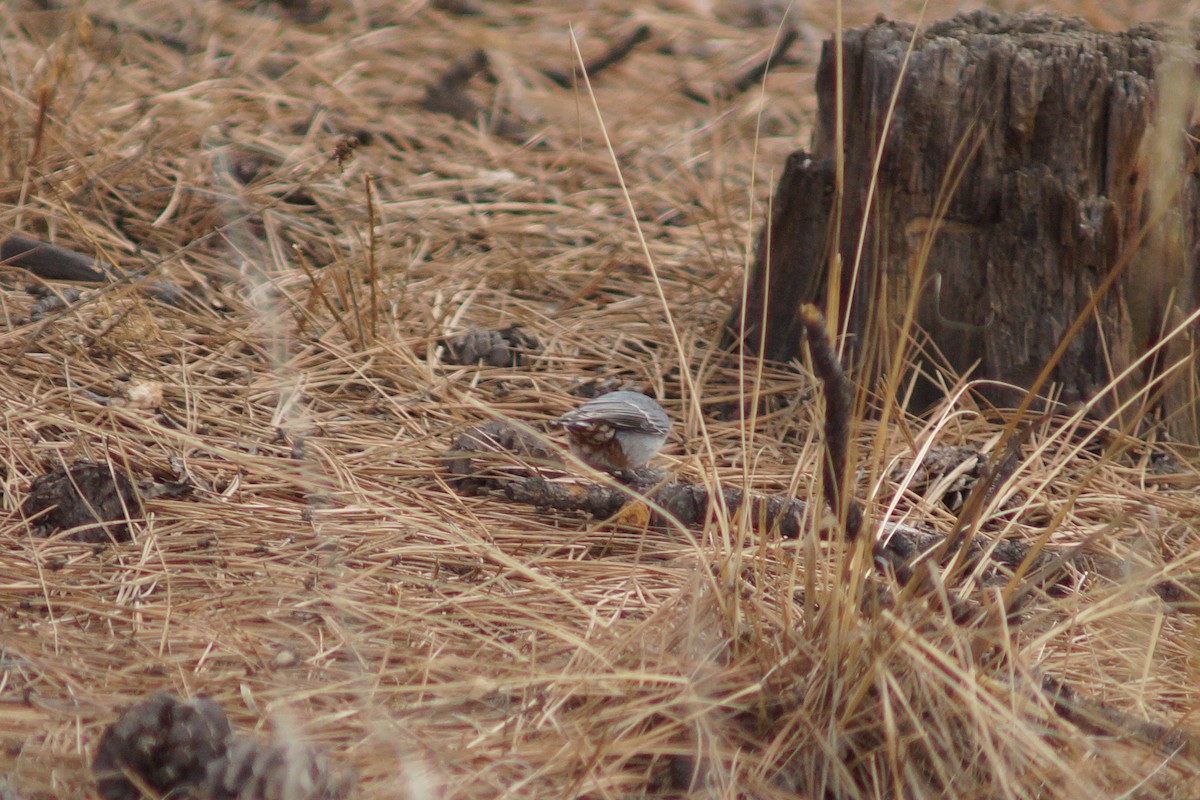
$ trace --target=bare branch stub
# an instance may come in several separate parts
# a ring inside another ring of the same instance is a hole
[[[806,305],[800,311],[812,357],[814,371],[823,384],[826,399],[824,429],[827,472],[822,483],[827,502],[840,519],[844,513],[846,539],[852,541],[858,537],[863,522],[862,511],[847,489],[847,469],[853,397],[852,386],[832,345],[823,317],[814,305]]]
[[[727,319],[722,339],[722,347],[740,346],[769,360],[785,362],[797,357],[804,332],[800,311],[803,304],[816,301],[824,292],[825,275],[832,238],[832,210],[835,191],[835,165],[832,159],[815,159],[802,150],[789,155],[772,200],[770,220],[760,234],[756,246],[754,266],[748,275],[744,299],[739,294]]]

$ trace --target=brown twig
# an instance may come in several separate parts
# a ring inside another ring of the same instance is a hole
[[[491,115],[466,93],[467,84],[478,74],[491,74],[489,60],[484,50],[478,50],[453,62],[442,76],[428,87],[420,105],[426,110],[448,115],[456,119],[473,124],[481,123],[498,135],[518,139],[526,135],[524,126],[503,114]]]
[[[861,508],[846,489],[847,475],[847,458],[853,395],[850,383],[831,343],[823,316],[814,305],[805,305],[800,311],[810,349],[814,371],[823,384],[826,401],[824,427],[826,459],[826,475],[822,485],[827,501],[839,519],[844,519],[846,539],[852,541],[858,537],[863,521]]]
[[[547,478],[561,476],[567,471],[558,453],[537,436],[502,421],[493,421],[466,430],[442,458],[451,486],[462,495],[496,491],[511,501],[545,509],[606,519],[635,518],[654,528],[667,529],[673,525],[700,528],[709,517],[715,498],[704,485],[665,480],[660,472],[648,469],[634,474],[626,486],[550,482]],[[944,543],[945,536],[909,526],[885,523],[880,543],[875,547],[875,559],[893,569],[903,584],[918,578],[913,566]],[[748,494],[736,488],[721,487],[721,499],[732,512],[749,503],[754,507],[753,522],[758,529],[778,530],[782,538],[796,538],[802,533],[807,504],[797,499],[781,495],[765,496]],[[983,542],[974,539],[964,547],[971,565],[986,561],[993,565],[985,580],[1002,581],[999,571],[1010,572],[1030,556],[1030,546],[1018,541]],[[1062,566],[1060,551],[1043,551],[1033,558],[1033,567],[1056,585],[1065,579],[1065,569],[1049,569],[1050,565]],[[1092,569],[1104,566],[1091,562]]]
[[[551,69],[542,70],[543,74],[560,87],[569,89],[577,84],[582,74],[587,75],[594,80],[601,72],[627,58],[636,46],[649,39],[652,30],[646,25],[641,25],[635,30],[600,56],[582,66],[576,65],[570,73]]]
[[[1102,736],[1129,736],[1158,751],[1193,759],[1200,756],[1200,743],[1183,731],[1141,719],[1112,708],[1100,701],[1080,698],[1071,687],[1060,680],[1043,675],[1041,687],[1043,693],[1059,716],[1083,729]]]
[[[97,14],[89,14],[90,23],[99,28],[105,28],[120,36],[130,32],[148,40],[157,42],[167,48],[183,55],[187,55],[195,51],[196,43],[166,33],[134,25],[126,21],[116,19]]]
[[[482,9],[467,0],[432,0],[430,6],[435,9],[457,16],[482,16],[484,13]]]
[[[94,259],[72,250],[30,237],[14,234],[0,242],[0,261],[3,265],[22,268],[44,280],[71,281],[98,283],[108,282],[108,277],[104,265]]]
[[[775,47],[769,55],[755,64],[731,82],[716,86],[709,97],[689,87],[684,88],[683,94],[690,99],[706,105],[715,100],[726,100],[746,92],[762,81],[769,71],[783,61],[787,53],[799,36],[797,30],[789,29],[783,33]]]

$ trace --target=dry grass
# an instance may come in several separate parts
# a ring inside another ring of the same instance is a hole
[[[15,3],[0,29],[5,156],[0,161],[0,226],[103,255],[130,276],[39,322],[28,322],[27,278],[9,271],[0,295],[6,530],[0,558],[0,770],[29,797],[85,796],[91,750],[116,709],[157,688],[215,697],[244,732],[259,727],[325,744],[360,772],[362,798],[620,797],[681,794],[680,781],[711,797],[1197,797],[1196,761],[1063,721],[1038,692],[1041,671],[1139,718],[1196,731],[1196,618],[1171,611],[1148,589],[1158,580],[1197,573],[1196,471],[1155,481],[1143,446],[1099,456],[1061,419],[1036,430],[1010,491],[1019,511],[992,514],[988,534],[1085,541],[1129,563],[1120,581],[1093,579],[1066,596],[1037,598],[1019,629],[963,630],[919,597],[864,612],[869,583],[844,550],[815,536],[787,543],[720,519],[700,531],[626,531],[447,491],[437,457],[465,426],[496,417],[537,427],[578,401],[569,394],[580,382],[610,378],[653,389],[678,423],[665,462],[688,478],[815,497],[820,409],[809,378],[794,372],[745,372],[713,350],[777,164],[808,132],[813,41],[760,92],[709,108],[682,97],[682,80],[703,92],[770,48],[772,28],[743,26],[736,10],[682,2],[628,19],[616,3],[481,4],[488,16],[459,19],[417,3],[357,2],[307,26],[265,3],[86,3],[90,16]],[[18,511],[25,488],[47,463],[84,457],[128,464],[136,478],[188,478],[191,498],[150,501],[134,542],[105,548],[31,536]],[[949,514],[878,479],[916,443],[995,445],[1000,427],[962,397],[929,424],[911,419],[860,427],[868,514],[949,528]],[[502,101],[538,138],[522,146],[417,108],[425,87],[452,59],[485,46],[500,85],[471,84],[485,108]],[[559,90],[535,70],[571,64],[570,24],[585,54],[644,20],[656,36],[593,87],[644,237],[639,240],[588,93]],[[470,327],[515,323],[537,336],[545,350],[520,368],[458,367],[441,361],[437,340]],[[138,283],[163,278],[210,287],[205,303],[178,309],[146,300]],[[166,395],[159,409],[98,402],[135,382],[160,382]],[[340,138],[362,128],[376,135],[340,165],[331,156]],[[766,398],[752,425],[728,409],[746,391]],[[1088,6],[1120,23],[1128,8]],[[834,22],[814,15],[807,20],[819,38]],[[154,32],[196,44],[184,55]],[[302,189],[312,204],[286,201]]]

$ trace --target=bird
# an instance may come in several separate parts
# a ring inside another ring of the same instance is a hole
[[[671,429],[671,420],[662,407],[653,399],[639,392],[615,391],[592,399],[555,420],[566,431],[571,452],[591,467],[612,473],[620,473],[640,470],[664,446]]]

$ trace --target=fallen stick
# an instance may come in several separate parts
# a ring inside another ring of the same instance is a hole
[[[613,46],[605,53],[580,67],[576,65],[570,73],[550,69],[542,70],[543,74],[560,87],[570,89],[577,84],[582,75],[586,74],[590,79],[594,79],[603,71],[627,58],[636,46],[649,39],[651,31],[648,25],[641,25],[637,29]]]
[[[421,106],[426,110],[447,115],[470,124],[480,124],[499,136],[515,139],[522,139],[527,135],[524,126],[502,113],[491,114],[481,107],[466,91],[467,84],[478,74],[490,75],[490,66],[486,51],[478,50],[453,62],[441,76],[427,87]]]
[[[103,283],[109,280],[105,265],[90,257],[69,249],[33,238],[14,234],[0,242],[0,265],[22,268],[44,280]]]
[[[787,52],[799,37],[797,30],[789,29],[783,33],[776,46],[769,55],[749,68],[742,75],[727,83],[719,85],[713,89],[711,96],[707,96],[689,87],[683,89],[683,94],[691,100],[707,105],[716,100],[728,100],[749,90],[761,82],[770,70],[782,62]]]

